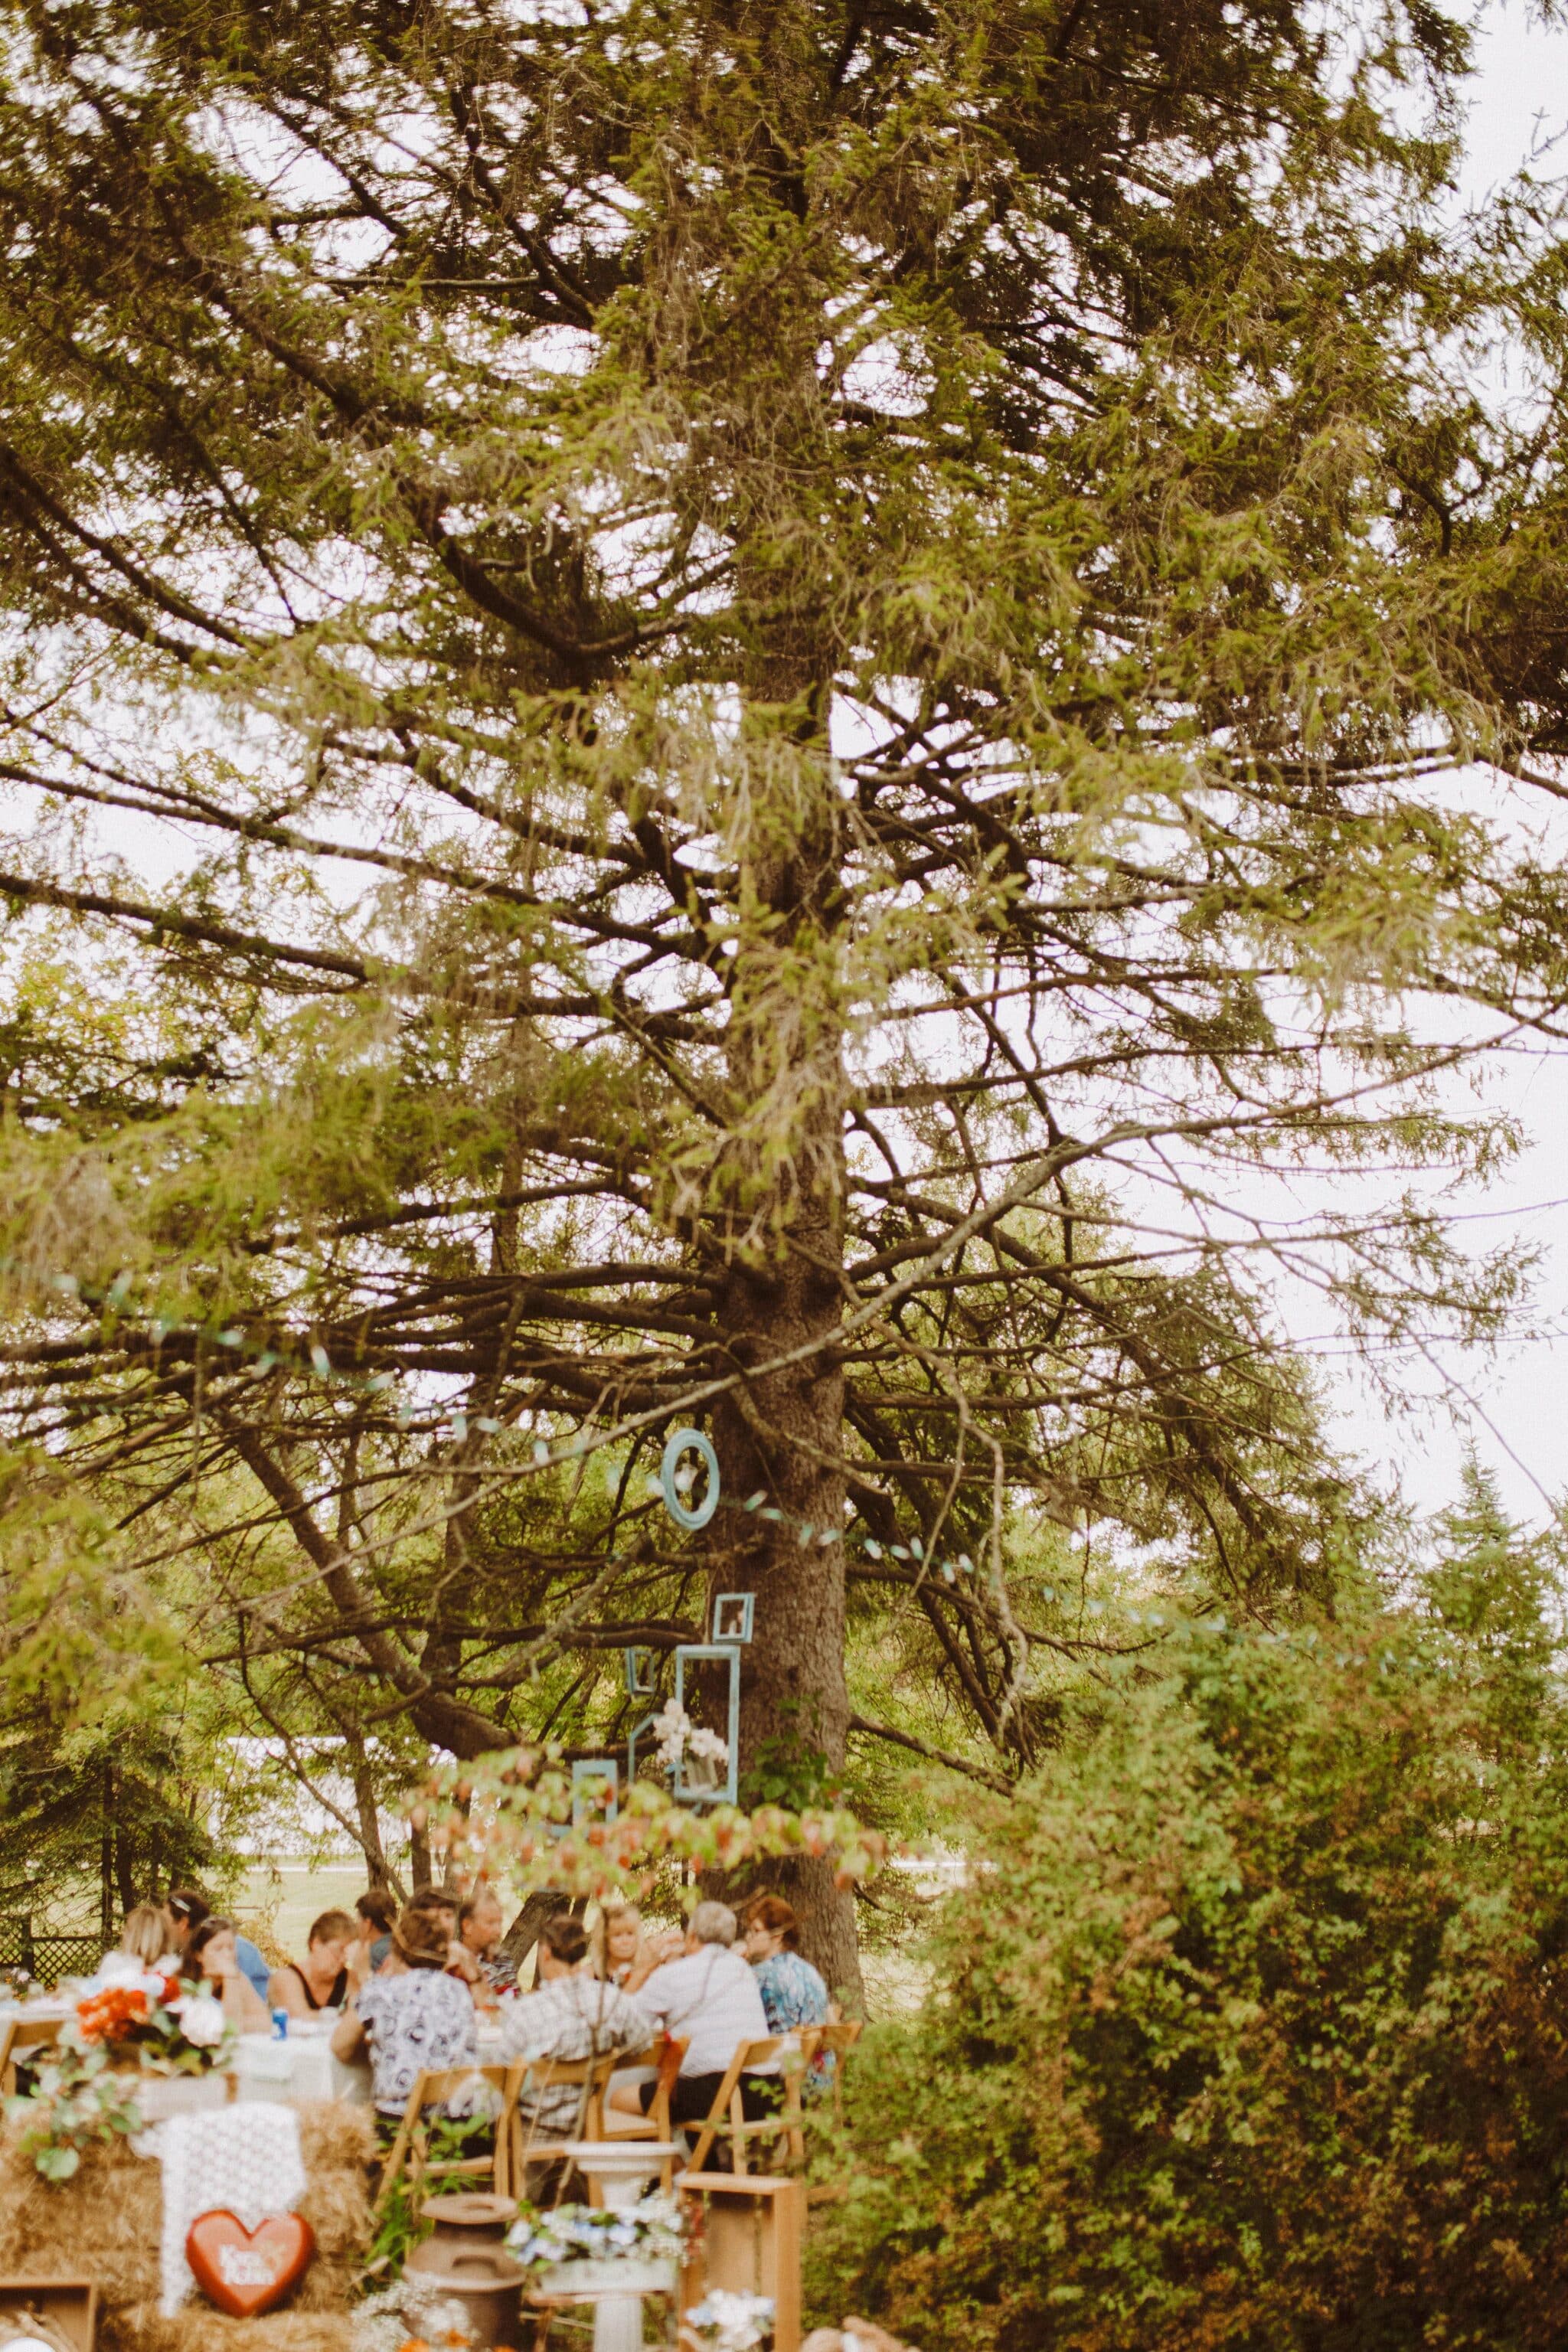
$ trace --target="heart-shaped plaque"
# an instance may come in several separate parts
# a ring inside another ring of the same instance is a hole
[[[192,2225],[186,2240],[186,2259],[200,2289],[218,2310],[241,2319],[271,2310],[290,2294],[302,2276],[314,2252],[314,2239],[309,2224],[294,2213],[266,2218],[254,2231],[248,2231],[231,2211],[222,2209],[200,2215]]]

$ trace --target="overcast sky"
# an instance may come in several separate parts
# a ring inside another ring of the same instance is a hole
[[[1347,1437],[1363,1458],[1395,1474],[1411,1502],[1436,1508],[1452,1497],[1467,1442],[1495,1470],[1510,1509],[1521,1518],[1538,1522],[1547,1515],[1549,1498],[1568,1497],[1568,1048],[1554,1055],[1521,1055],[1486,1075],[1487,1096],[1516,1115],[1530,1134],[1530,1144],[1506,1177],[1469,1201],[1475,1222],[1465,1228],[1479,1246],[1493,1247],[1507,1236],[1545,1254],[1537,1288],[1532,1336],[1492,1355],[1448,1354],[1442,1363],[1471,1398],[1457,1427],[1443,1407],[1388,1423],[1375,1406],[1358,1399],[1349,1377],[1337,1376]],[[1465,195],[1479,200],[1533,155],[1542,177],[1568,171],[1568,29],[1544,29],[1519,0],[1490,9],[1479,55],[1482,69],[1470,116]],[[1435,1371],[1428,1387],[1435,1395],[1443,1384]]]

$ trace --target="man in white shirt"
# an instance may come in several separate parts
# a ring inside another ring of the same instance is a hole
[[[544,1922],[537,1946],[537,1990],[503,2006],[503,2045],[509,2057],[573,2062],[643,2048],[654,2038],[655,2029],[645,2008],[616,1985],[586,1973],[588,1938],[579,1920],[564,1915]],[[532,2094],[526,2077],[518,2104],[532,2137],[562,2138],[583,2136],[583,2092],[573,2084],[548,2085]]]
[[[766,2018],[753,1970],[735,1946],[739,1925],[732,1909],[710,1900],[696,1906],[679,1957],[665,1958],[657,1946],[652,1958],[631,1969],[625,1983],[645,2014],[672,2036],[686,2038],[689,2043],[670,2098],[671,2125],[704,2121],[739,2047],[769,2037]],[[631,2114],[646,2113],[654,2096],[654,2083],[613,2085],[611,2105]],[[760,2116],[777,2105],[777,2087],[748,2074],[741,2082],[747,2114]]]

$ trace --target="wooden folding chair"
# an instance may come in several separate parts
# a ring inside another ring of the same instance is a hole
[[[591,2059],[572,2062],[544,2058],[517,2062],[514,2070],[516,2085],[510,2106],[511,2145],[510,2161],[517,2195],[525,2193],[525,2167],[557,2158],[563,2144],[570,2139],[596,2139],[604,2137],[605,2094],[612,2071],[625,2060],[612,2050]],[[537,2094],[564,2086],[578,2089],[576,2126],[564,2130],[542,2130],[521,2105],[525,2092],[531,2106]]]
[[[802,2107],[802,2091],[809,2080],[812,2064],[820,2054],[830,2053],[836,2058],[826,2084],[826,2101],[836,2128],[842,2127],[844,2080],[848,2053],[863,2033],[863,2021],[853,2020],[801,2029],[798,2037],[803,2065],[795,2074],[786,2105],[792,2105],[798,2127],[791,2141],[791,2153],[803,2164],[805,2157],[804,2124],[810,2119],[809,2112]],[[808,2204],[838,2199],[845,2193],[842,2186],[819,2181],[807,2188]],[[824,2103],[821,2091],[813,2103],[820,2114]]]
[[[378,2218],[389,2201],[393,2189],[406,2167],[410,2174],[410,2194],[416,2200],[427,2183],[453,2179],[479,2180],[488,2176],[490,2188],[500,2196],[512,2195],[511,2141],[517,2091],[523,2069],[519,2065],[479,2064],[420,2072],[384,2167],[374,2210]],[[428,2116],[432,2107],[444,2107],[479,2080],[498,2095],[499,2109],[494,2120],[494,2142],[491,2153],[470,2157],[430,2158]]]
[[[752,2123],[744,2116],[741,2086],[742,2076],[771,2067],[787,2048],[784,2037],[769,2037],[739,2045],[701,2126],[687,2168],[690,2172],[701,2171],[717,2137],[728,2139],[735,2173],[746,2173],[746,2139],[780,2130],[784,2121],[784,2112]],[[780,2077],[781,2093],[785,2087]]]
[[[30,2020],[12,2018],[0,2032],[0,2095],[11,2095],[16,2088],[16,2069],[18,2059],[25,2063],[46,2049],[57,2046],[60,2036],[62,2020]]]
[[[671,2131],[669,2110],[670,2096],[689,2044],[689,2039],[666,2035],[639,2052],[621,2053],[616,2060],[616,2071],[632,2067],[652,2067],[657,2072],[654,2096],[646,2113],[634,2116],[605,2105],[603,2118],[603,2137],[606,2139],[649,2139],[661,2144],[669,2143]]]

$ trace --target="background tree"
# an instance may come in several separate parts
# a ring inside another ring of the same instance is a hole
[[[1135,1673],[1067,1677],[1059,1750],[1010,1799],[971,1799],[972,1876],[941,1915],[922,2014],[873,2032],[852,2090],[853,2160],[833,2168],[850,2186],[815,2251],[824,2308],[871,2310],[917,2342],[1010,2352],[1187,2345],[1552,2345],[1563,2300],[1565,1897],[1562,1528],[1533,1537],[1510,1525],[1475,1478],[1462,1507],[1426,1533],[1436,1559],[1399,1603],[1373,1578],[1344,1577],[1336,1617],[1276,1631],[1138,1612],[1146,1645]]]
[[[1486,1323],[1508,1286],[1452,1260],[1419,1205],[1270,1223],[1263,1170],[1413,1169],[1496,1145],[1445,1116],[1431,1036],[1554,1018],[1564,976],[1559,874],[1440,782],[1479,755],[1515,767],[1563,740],[1557,329],[1538,203],[1472,241],[1438,233],[1468,34],[1436,8],[1010,0],[915,6],[699,0],[562,8],[519,0],[7,0],[0,121],[0,579],[11,625],[4,770],[21,803],[0,884],[14,908],[5,1089],[12,1415],[37,1452],[14,1507],[46,1511],[63,1474],[111,1496],[131,1563],[189,1546],[210,1584],[187,1638],[293,1731],[483,1750],[531,1727],[593,1744],[626,1727],[608,1660],[700,1629],[713,1586],[758,1595],[742,1694],[742,1762],[807,1780],[841,1774],[853,1730],[1007,1777],[1052,1733],[1037,1662],[1084,1642],[1065,1528],[1109,1527],[1248,1608],[1328,1581],[1347,1513],[1269,1299],[1281,1275],[1337,1286],[1363,1332]],[[677,1542],[642,1485],[670,1418],[710,1417],[728,1507],[698,1542]],[[1491,415],[1466,383],[1466,352],[1506,330],[1535,358],[1535,410]],[[803,1865],[808,1945],[841,1983],[856,1971],[847,1904]],[[884,1711],[858,1713],[845,1667],[858,1648]]]

